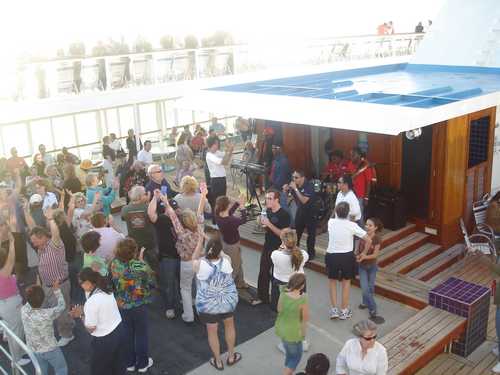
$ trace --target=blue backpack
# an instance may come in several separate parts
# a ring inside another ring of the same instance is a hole
[[[207,280],[201,280],[197,279],[197,292],[195,302],[197,313],[212,314],[223,314],[233,312],[236,308],[238,301],[238,292],[231,273],[225,273],[221,271],[223,260],[216,265],[204,259],[200,261],[204,261],[211,266],[213,271]]]

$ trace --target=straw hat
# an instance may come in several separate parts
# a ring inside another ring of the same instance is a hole
[[[80,169],[84,170],[88,170],[92,168],[93,166],[93,164],[91,160],[87,159],[84,160],[83,159],[80,165]]]

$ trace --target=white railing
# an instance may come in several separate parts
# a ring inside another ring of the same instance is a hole
[[[133,86],[147,85],[250,72],[281,66],[308,65],[316,65],[336,62],[410,55],[414,53],[419,43],[425,34],[395,34],[380,36],[363,36],[328,38],[304,42],[298,42],[291,45],[271,45],[267,46],[239,45],[209,48],[155,51],[146,53],[134,53],[122,55],[95,57],[58,59],[20,65],[17,74],[17,82],[10,95],[15,100],[52,97],[60,95],[72,95],[82,92],[110,90]]]
[[[19,337],[17,337],[1,319],[0,322],[0,331],[3,331],[3,335],[10,340],[14,340],[16,344],[20,346],[23,351],[28,355],[30,359],[36,375],[42,375],[41,369],[37,359],[34,354]],[[22,366],[18,365],[8,350],[1,345],[0,346],[0,351],[7,359],[11,363],[10,369],[4,368],[0,365],[0,373],[7,375],[18,375],[20,374],[25,375],[29,374],[24,370]]]

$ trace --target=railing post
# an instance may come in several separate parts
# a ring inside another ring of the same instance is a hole
[[[10,342],[14,341],[29,357],[31,361],[33,367],[35,371],[35,375],[42,375],[41,369],[38,361],[35,355],[20,338],[15,335],[13,331],[2,321],[0,319],[0,327],[3,331],[3,334],[10,338]],[[20,374],[25,375],[29,374],[20,366],[16,362],[12,356],[9,351],[2,346],[0,346],[0,350],[7,358],[11,364],[12,375],[18,375]],[[5,370],[1,366],[0,370]]]

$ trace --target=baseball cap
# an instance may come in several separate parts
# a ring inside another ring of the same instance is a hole
[[[34,204],[41,203],[43,200],[42,196],[38,194],[34,194],[30,197],[29,202],[30,204]]]

